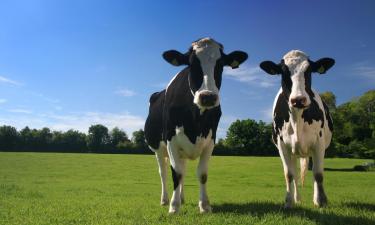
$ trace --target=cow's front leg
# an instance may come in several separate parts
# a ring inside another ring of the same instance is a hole
[[[165,148],[161,148],[155,152],[159,168],[159,172],[161,179],[161,200],[160,204],[163,205],[167,205],[169,202],[166,183],[167,179],[167,163],[168,165],[167,158],[167,152]]]
[[[279,144],[279,150],[280,156],[282,160],[283,165],[286,184],[285,208],[290,208],[293,206],[294,202],[299,201],[297,186],[296,162],[296,157],[291,155],[290,152],[285,146],[282,147],[281,148]]]
[[[176,213],[179,211],[181,204],[181,198],[182,182],[184,178],[185,174],[185,170],[186,160],[181,158],[179,153],[179,149],[177,145],[173,143],[173,141],[169,143],[167,147],[170,159],[172,175],[173,183],[173,187],[174,189],[170,204],[169,211],[170,214]]]
[[[313,165],[314,185],[314,194],[313,201],[315,206],[321,207],[325,206],[327,203],[327,198],[323,187],[323,183],[324,157],[324,153],[325,153],[324,149],[318,149],[313,152],[312,160],[313,158]]]
[[[200,212],[203,213],[207,213],[212,211],[207,193],[207,189],[208,169],[208,163],[212,153],[213,149],[213,142],[206,150],[202,152],[199,162],[197,170],[197,175],[200,185],[199,206]]]

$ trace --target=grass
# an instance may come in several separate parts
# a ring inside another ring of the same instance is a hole
[[[302,204],[293,209],[287,210],[282,208],[285,190],[280,158],[248,157],[213,157],[210,163],[208,190],[214,213],[206,215],[199,214],[198,205],[198,182],[195,176],[196,161],[189,161],[185,189],[186,201],[178,215],[168,216],[168,208],[159,206],[160,194],[160,185],[155,156],[135,155],[64,154],[44,153],[0,153],[0,224],[375,224],[375,172],[354,172],[349,170],[356,164],[361,164],[368,160],[346,159],[326,159],[325,164],[330,170],[325,172],[325,185],[329,203],[328,207],[320,209],[314,207],[312,201],[312,173],[308,173],[305,186],[302,190]],[[171,178],[168,185],[172,190]]]

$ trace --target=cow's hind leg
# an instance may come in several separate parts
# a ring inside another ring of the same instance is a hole
[[[318,149],[313,152],[313,158],[312,156],[313,161],[313,165],[314,185],[314,194],[313,201],[315,206],[322,207],[326,205],[327,205],[327,199],[323,186],[323,180],[324,160],[324,155],[325,151],[321,149]]]
[[[186,159],[182,159],[179,154],[179,150],[177,146],[175,146],[172,141],[171,143],[168,143],[168,151],[170,159],[172,175],[173,183],[174,183],[173,187],[174,189],[170,204],[169,211],[170,214],[176,213],[179,211],[181,204],[181,191],[183,190],[182,186],[182,182],[184,178],[185,174]]]
[[[296,201],[299,201],[299,199],[297,187],[297,179],[298,177],[296,171],[296,161],[297,161],[296,157],[291,155],[287,148],[284,145],[283,147],[279,146],[279,150],[280,156],[282,160],[283,165],[286,184],[285,208],[291,208]]]
[[[167,189],[167,182],[166,184],[167,178],[167,168],[168,162],[167,151],[165,147],[160,147],[160,149],[155,152],[155,153],[159,168],[159,172],[161,180],[161,199],[160,204],[163,205],[168,205],[169,201],[169,199]]]
[[[197,172],[197,176],[200,183],[199,207],[201,213],[207,213],[212,211],[207,193],[206,182],[207,184],[208,174],[208,162],[213,150],[213,144],[212,142],[212,146],[208,147],[209,148],[204,151],[203,151],[199,161]]]

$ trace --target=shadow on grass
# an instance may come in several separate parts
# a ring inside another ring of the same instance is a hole
[[[367,218],[350,216],[338,215],[331,212],[324,212],[324,210],[317,210],[299,207],[297,206],[291,209],[284,209],[283,205],[270,202],[252,202],[248,203],[227,203],[219,205],[213,205],[213,213],[221,213],[225,214],[229,213],[234,214],[238,214],[254,216],[263,217],[268,214],[278,214],[287,217],[296,217],[305,218],[315,222],[317,224],[325,225],[340,224],[349,224],[353,225],[358,224],[371,224],[373,225],[375,221]],[[367,206],[364,204],[366,208],[367,207],[374,207],[373,205]],[[355,207],[359,208],[360,206],[356,203]]]
[[[375,213],[375,204],[366,203],[354,202],[348,202],[343,204],[346,207],[353,208],[363,210],[374,211]]]
[[[352,168],[324,168],[324,171],[331,171],[346,172],[352,172],[356,171]]]

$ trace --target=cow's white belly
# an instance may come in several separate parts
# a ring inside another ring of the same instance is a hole
[[[179,155],[183,158],[195,159],[199,157],[203,151],[214,147],[214,142],[212,138],[212,130],[209,131],[209,133],[206,138],[201,136],[198,136],[195,143],[192,143],[189,139],[184,132],[184,128],[182,127],[177,127],[176,130],[176,136],[172,138],[172,140],[177,148],[178,146]]]
[[[291,151],[291,153],[302,157],[306,157],[311,155],[311,151],[321,149],[320,145],[324,143],[324,137],[326,134],[324,127],[321,129],[321,121],[315,121],[315,119],[311,125],[306,122],[298,126],[297,130],[293,129],[291,122],[285,123],[280,133],[281,137],[282,135],[283,142]],[[319,134],[321,131],[321,135]]]

